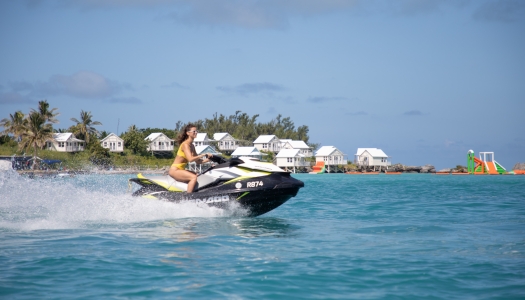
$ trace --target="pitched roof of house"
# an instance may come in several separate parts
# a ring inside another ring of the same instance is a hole
[[[84,140],[77,139],[74,135],[73,133],[54,133],[52,138],[58,142],[65,142],[69,140],[70,141],[80,142],[84,142]]]
[[[300,149],[283,149],[275,156],[278,157],[282,157],[286,158],[293,157],[304,157],[304,155],[300,153]]]
[[[360,156],[363,152],[367,151],[367,152],[374,157],[388,157],[381,149],[375,148],[358,148],[357,151],[358,152],[354,155]]]
[[[257,148],[253,147],[239,147],[230,155],[234,156],[234,155],[238,156],[247,155],[262,155],[262,154]]]
[[[145,140],[148,140],[153,141],[159,137],[162,136],[164,136],[169,139],[171,140],[173,139],[171,139],[164,134],[162,133],[152,133],[146,137]]]
[[[287,142],[295,149],[310,149],[310,148],[304,141],[300,140],[291,140]]]
[[[329,156],[334,152],[339,150],[336,147],[332,146],[323,146],[318,150],[316,151],[315,156]]]
[[[274,135],[261,135],[252,143],[268,143],[274,138],[278,138]]]
[[[113,133],[111,133],[108,135],[103,139],[100,141],[102,142],[111,137],[111,136],[115,136],[116,137],[120,140],[124,140],[115,134]]]
[[[215,141],[219,141],[225,137],[229,135],[229,133],[215,133],[213,134],[213,138]]]
[[[197,133],[197,135],[194,140],[195,143],[195,141],[200,142],[205,141],[206,139],[210,140],[207,137],[207,133]]]

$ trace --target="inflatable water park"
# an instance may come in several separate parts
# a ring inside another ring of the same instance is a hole
[[[315,166],[314,164],[313,168],[312,166],[312,171],[308,173],[313,174],[321,174],[326,173],[326,169],[325,164],[323,161],[317,161]]]
[[[494,156],[494,152],[480,152],[479,157],[476,157],[473,150],[469,150],[467,156],[467,166],[468,174],[479,175],[494,175],[517,174],[525,174],[525,170],[513,170],[508,172],[504,167],[495,160]]]

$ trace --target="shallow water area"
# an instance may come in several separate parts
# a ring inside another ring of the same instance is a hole
[[[339,174],[292,174],[306,183],[298,195],[273,211],[256,218],[237,217],[236,212],[196,205],[180,205],[130,196],[127,180],[133,175],[82,175],[74,177],[30,179],[13,174],[0,173],[0,297],[23,299],[46,298],[230,298],[246,299],[263,298],[287,299],[292,298],[316,299],[320,298],[401,299],[431,298],[437,299],[519,299],[525,296],[525,176],[441,176],[417,174],[364,176]]]

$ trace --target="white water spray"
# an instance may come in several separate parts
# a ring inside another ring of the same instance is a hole
[[[235,214],[235,210],[224,210],[201,204],[180,204],[134,197],[125,192],[127,184],[127,177],[123,175],[114,176],[110,175],[81,175],[74,178],[48,178],[32,179],[18,175],[15,171],[0,172],[0,229],[17,230],[64,229],[83,228],[91,226],[111,226],[128,223],[146,222],[194,217],[222,217]]]

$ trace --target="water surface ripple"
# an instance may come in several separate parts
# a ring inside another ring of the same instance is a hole
[[[88,175],[69,178],[29,179],[11,174],[0,174],[0,299],[40,299],[147,298],[300,299],[525,299],[525,176],[499,176],[373,175],[365,176],[338,174],[297,174],[293,176],[305,182],[305,186],[296,197],[270,213],[256,218],[242,218],[221,210],[191,205],[179,205],[132,197],[126,192],[128,175]]]

